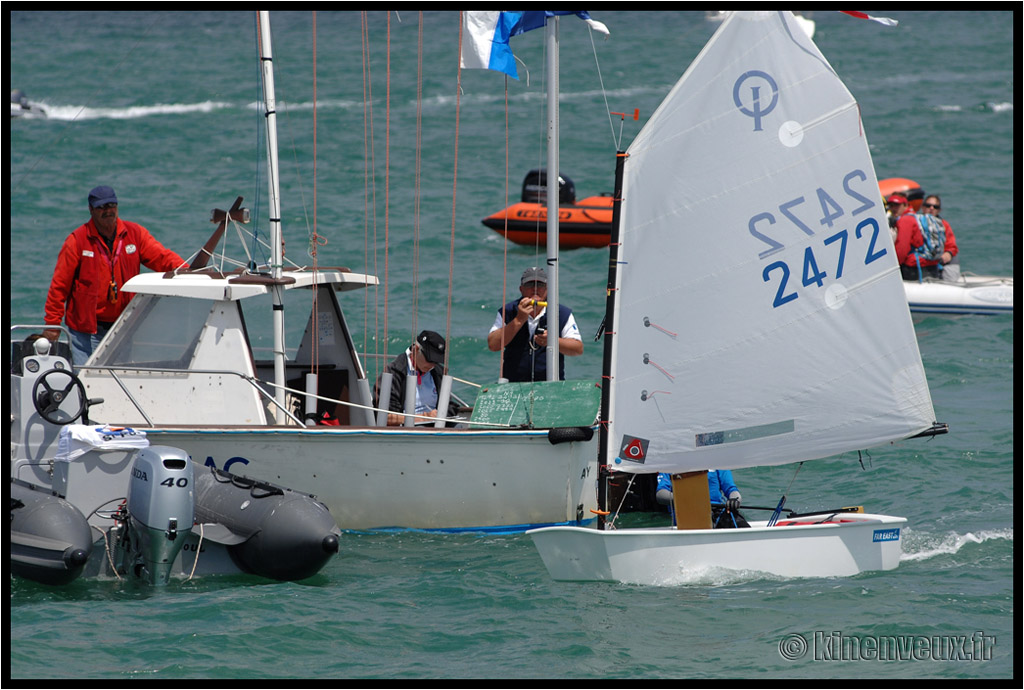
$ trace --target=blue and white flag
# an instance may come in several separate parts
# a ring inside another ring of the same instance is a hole
[[[461,55],[461,67],[471,69],[489,69],[502,72],[518,80],[514,57],[509,44],[512,28],[517,25],[522,16],[523,12],[487,11],[465,11],[463,15],[464,34]]]
[[[586,11],[533,11],[517,12],[495,11],[465,11],[463,15],[464,34],[461,56],[461,67],[469,69],[489,69],[502,72],[518,80],[514,57],[509,42],[510,37],[527,31],[545,26],[548,16],[575,14],[585,21],[590,28],[605,34],[610,33],[605,25],[590,18]]]
[[[581,19],[592,29],[606,35],[610,33],[606,26],[602,23],[592,19],[587,11],[527,11],[519,13],[523,16],[517,25],[512,28],[511,36],[519,35],[533,29],[544,27],[549,17],[565,15],[576,15]]]

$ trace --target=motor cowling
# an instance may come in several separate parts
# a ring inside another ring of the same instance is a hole
[[[545,168],[530,170],[523,179],[521,198],[521,202],[545,204],[547,196],[547,174]],[[573,181],[565,175],[559,175],[559,204],[571,204],[576,202],[575,186]]]
[[[164,584],[168,582],[171,568],[192,530],[195,508],[194,475],[193,465],[186,453],[180,449],[164,446],[151,446],[141,450],[133,464],[127,496],[128,528],[131,539],[131,550],[137,575],[153,584]]]

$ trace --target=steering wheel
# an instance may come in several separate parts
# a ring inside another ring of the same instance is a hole
[[[86,413],[89,403],[84,385],[76,374],[70,371],[61,369],[51,369],[40,376],[34,385],[32,393],[32,399],[36,410],[43,419],[55,425],[67,425],[77,420]],[[62,420],[56,415],[62,411],[61,407],[68,399],[70,394],[76,391],[78,396],[77,408],[70,418]],[[62,383],[58,377],[68,378],[67,384],[62,388],[58,388]],[[53,385],[48,379],[54,379]]]

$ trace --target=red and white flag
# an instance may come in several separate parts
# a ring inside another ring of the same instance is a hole
[[[898,26],[898,21],[894,19],[883,17],[877,17],[869,15],[863,12],[855,11],[840,11],[857,18],[871,20],[887,26]]]

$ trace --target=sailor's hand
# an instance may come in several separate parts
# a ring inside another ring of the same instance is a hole
[[[727,507],[728,511],[733,512],[737,511],[740,507],[741,503],[741,496],[738,491],[734,491],[729,494],[727,501]]]
[[[529,318],[533,318],[540,307],[536,304],[536,300],[532,297],[524,297],[518,304],[518,312],[517,317],[522,316]]]
[[[56,343],[59,338],[60,333],[59,329],[54,328],[52,329],[45,329],[42,333],[42,337],[46,338],[52,342]]]
[[[538,328],[535,333],[534,338],[535,344],[539,350],[547,347],[548,341],[548,334],[546,329]]]
[[[953,257],[951,253],[947,251],[944,251],[940,258],[940,263],[944,265],[949,264],[952,260]]]

